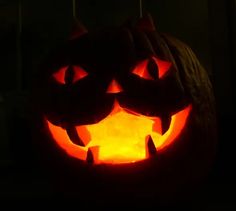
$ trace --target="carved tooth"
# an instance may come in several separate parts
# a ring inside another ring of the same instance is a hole
[[[93,164],[94,162],[93,154],[91,149],[88,149],[87,154],[86,160],[88,164]]]
[[[155,145],[151,136],[149,134],[146,138],[146,157],[150,157],[151,156],[156,155],[157,152],[156,149]]]
[[[162,131],[162,135],[166,133],[165,132],[169,129],[171,121],[171,116],[169,115],[163,115],[161,118]]]
[[[88,164],[92,164],[97,163],[99,162],[98,158],[99,150],[99,146],[95,146],[88,148],[86,160]]]
[[[71,141],[76,144],[80,146],[85,146],[84,144],[78,135],[75,127],[71,125],[67,125],[66,128],[67,133]]]

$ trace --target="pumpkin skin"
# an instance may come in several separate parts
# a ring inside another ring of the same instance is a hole
[[[38,134],[37,148],[43,156],[43,165],[47,167],[54,180],[61,184],[60,188],[69,195],[85,201],[98,201],[105,204],[122,202],[132,204],[132,200],[141,199],[140,203],[167,203],[184,199],[191,193],[207,174],[214,158],[216,142],[216,127],[214,105],[214,98],[211,84],[206,72],[190,48],[182,42],[168,35],[157,32],[150,18],[140,20],[136,27],[125,26],[113,29],[106,29],[98,32],[81,34],[77,37],[73,35],[73,39],[68,42],[54,53],[42,66],[36,78],[33,94],[34,102],[34,133]],[[87,125],[94,124],[106,118],[111,111],[116,99],[121,106],[139,114],[150,116],[157,116],[166,119],[168,129],[169,117],[189,106],[191,107],[186,122],[177,137],[169,144],[156,152],[150,154],[149,158],[133,163],[124,163],[116,165],[108,164],[93,165],[94,158],[87,158],[87,162],[68,155],[55,141],[48,126],[47,122],[62,128],[66,125]],[[150,70],[149,75],[155,80],[148,80],[132,73],[141,62],[152,58],[156,58],[171,64],[167,72],[162,79]],[[65,67],[71,68],[71,66],[80,68],[85,71],[81,80],[73,82],[75,75],[65,72],[63,76],[53,77]],[[114,77],[122,88],[122,92],[107,93],[107,88]]]

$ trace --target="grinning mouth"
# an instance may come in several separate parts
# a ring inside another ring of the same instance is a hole
[[[157,151],[162,149],[174,142],[184,128],[191,109],[191,105],[189,105],[169,118],[168,124],[165,123],[161,117],[152,117],[139,114],[125,108],[122,108],[117,101],[115,101],[112,110],[109,115],[99,122],[94,124],[87,125],[60,127],[53,124],[48,120],[46,120],[50,132],[55,142],[69,155],[78,159],[86,161],[89,163],[97,164],[106,163],[114,164],[131,163],[143,160],[155,155]]]

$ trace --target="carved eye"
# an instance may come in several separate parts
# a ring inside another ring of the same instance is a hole
[[[162,79],[166,74],[170,68],[171,67],[171,63],[166,61],[161,60],[155,57],[151,57],[153,58],[147,59],[137,64],[132,73],[142,78],[147,80],[151,80]]]
[[[66,66],[61,68],[59,70],[53,74],[53,78],[59,83],[61,84],[65,84],[65,73],[68,68],[68,66]]]
[[[63,66],[65,67],[61,67],[57,72],[53,74],[53,77],[58,83],[63,84],[72,84],[82,79],[88,75],[88,74],[84,69],[79,66]]]

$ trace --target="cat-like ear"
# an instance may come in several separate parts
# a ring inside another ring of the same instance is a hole
[[[156,30],[156,28],[154,24],[154,22],[150,14],[148,13],[149,14],[145,14],[142,18],[141,17],[138,21],[136,25],[136,26],[139,30],[147,32],[154,31]]]
[[[86,27],[79,21],[77,20],[76,19],[72,25],[72,29],[69,37],[69,40],[73,40],[76,39],[85,34],[89,32],[87,31]]]

